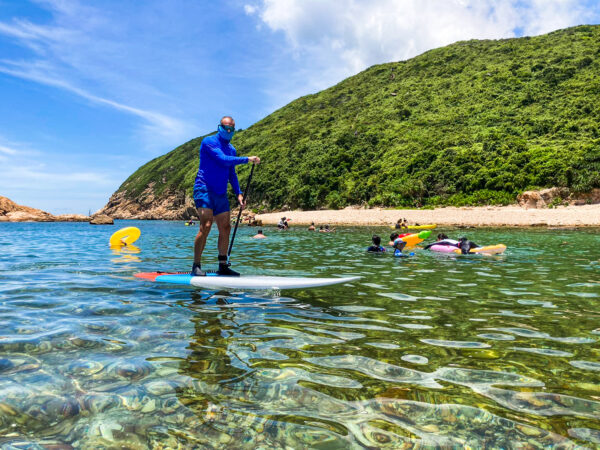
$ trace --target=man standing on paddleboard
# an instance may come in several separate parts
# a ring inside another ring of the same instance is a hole
[[[258,156],[240,157],[236,156],[236,149],[229,143],[235,132],[235,120],[229,116],[224,116],[218,126],[218,133],[207,137],[202,140],[199,151],[200,155],[199,168],[194,186],[193,196],[200,220],[200,227],[194,243],[194,260],[191,275],[196,276],[205,276],[206,274],[201,268],[201,256],[212,225],[215,221],[219,232],[218,243],[218,259],[219,265],[218,274],[228,276],[239,276],[239,273],[230,269],[227,259],[227,254],[231,229],[229,201],[227,197],[227,182],[231,185],[241,208],[245,206],[235,169],[236,165],[249,163],[259,164],[260,160]]]

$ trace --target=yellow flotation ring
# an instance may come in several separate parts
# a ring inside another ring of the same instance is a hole
[[[129,245],[136,241],[141,235],[141,231],[136,227],[127,227],[121,229],[117,231],[110,237],[109,244],[112,247],[120,247],[125,245]]]

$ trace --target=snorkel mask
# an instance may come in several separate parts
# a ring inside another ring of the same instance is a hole
[[[233,137],[235,133],[235,127],[226,125],[219,124],[218,127],[218,133],[221,138],[227,141],[230,141]]]

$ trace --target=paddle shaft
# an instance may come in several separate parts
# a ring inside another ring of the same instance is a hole
[[[243,207],[244,206],[240,205],[240,209],[238,215],[230,243],[227,255],[227,259],[229,262],[229,258],[232,251],[233,245],[237,231],[241,218]],[[242,204],[245,204],[248,194],[253,174],[255,166],[254,162],[252,165],[250,174],[244,191]]]

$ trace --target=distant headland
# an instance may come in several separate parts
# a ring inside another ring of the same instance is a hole
[[[19,205],[6,197],[0,196],[0,222],[85,222],[90,221],[90,217],[83,215],[74,214],[54,215],[36,208]]]

